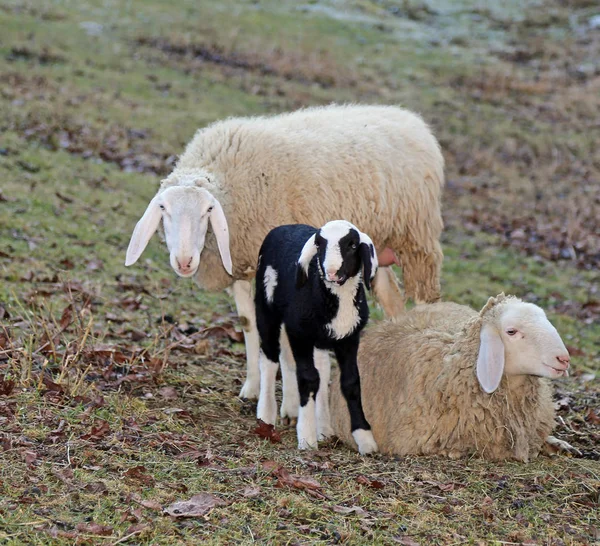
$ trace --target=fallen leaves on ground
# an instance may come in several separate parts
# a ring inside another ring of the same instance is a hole
[[[280,433],[276,430],[274,425],[266,423],[260,419],[257,419],[257,427],[252,431],[257,435],[268,440],[273,443],[281,443],[281,437]]]
[[[368,486],[375,489],[381,489],[385,487],[384,483],[380,481],[375,479],[371,479],[363,475],[359,475],[356,479],[356,480],[359,484]]]
[[[308,494],[317,498],[324,499],[328,497],[322,492],[322,486],[316,479],[295,474],[291,474],[286,468],[274,461],[266,461],[262,463],[263,469],[269,471],[271,475],[277,477],[278,481],[277,482],[276,487],[290,487],[306,491]]]
[[[208,514],[216,506],[226,505],[227,503],[221,499],[209,493],[202,493],[193,496],[192,498],[186,501],[179,501],[173,503],[164,509],[164,512],[171,516],[176,518],[191,517],[202,517]]]

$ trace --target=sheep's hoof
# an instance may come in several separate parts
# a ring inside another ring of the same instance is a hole
[[[253,400],[257,400],[259,397],[259,384],[255,385],[250,383],[246,381],[243,386],[238,397],[242,399]]]
[[[296,417],[284,416],[286,417],[281,417],[280,421],[283,426],[296,426],[297,422],[297,417]]]
[[[334,432],[332,428],[330,427],[324,427],[322,430],[318,431],[318,441],[323,441],[333,436],[334,436]]]
[[[352,435],[358,447],[358,450],[361,455],[366,455],[378,452],[378,447],[370,430],[361,429],[357,429],[352,432]]]
[[[574,454],[572,455],[582,456],[582,452],[567,442],[559,439],[553,436],[548,436],[546,440],[547,448],[548,451],[557,451],[565,453]],[[548,450],[548,445],[550,447]]]

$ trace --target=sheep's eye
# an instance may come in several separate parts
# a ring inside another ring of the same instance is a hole
[[[209,213],[212,211],[214,207],[212,206],[210,206],[207,211]]]
[[[517,332],[517,330],[513,328],[511,328],[506,331],[506,333],[510,336],[514,336]]]
[[[357,244],[355,243],[351,243],[350,246],[351,249],[354,250],[357,248]]]
[[[164,205],[160,204],[159,206],[160,210],[165,211],[165,209]]]

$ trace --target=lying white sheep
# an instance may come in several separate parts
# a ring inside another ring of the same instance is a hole
[[[254,276],[259,248],[268,231],[280,225],[295,223],[322,225],[331,219],[343,218],[359,226],[371,235],[383,266],[391,265],[397,258],[402,267],[406,295],[420,302],[436,301],[440,295],[440,270],[442,255],[439,239],[443,225],[440,210],[444,163],[438,143],[420,116],[400,108],[385,106],[337,106],[333,105],[270,117],[236,118],[218,122],[197,132],[181,157],[175,169],[164,181],[135,228],[127,251],[126,266],[135,263],[162,220],[172,267],[180,277],[194,277],[201,289],[218,290],[231,286],[245,333],[248,376],[239,396],[255,399],[259,393],[259,344],[250,282]],[[398,314],[403,309],[403,298],[390,267],[380,267],[374,282],[374,293],[389,317]],[[296,401],[288,404],[284,399],[282,414],[292,416],[297,409]],[[213,232],[207,232],[209,221]]]
[[[539,307],[502,294],[490,299],[479,313],[467,307],[449,302],[418,306],[394,322],[384,322],[366,331],[360,343],[359,366],[364,411],[381,452],[395,455],[434,454],[456,457],[474,454],[493,460],[514,459],[525,461],[537,455],[554,426],[554,410],[551,387],[546,378],[554,379],[568,374],[569,354],[556,330]],[[334,378],[332,382],[330,411],[335,434],[353,446],[347,407]]]

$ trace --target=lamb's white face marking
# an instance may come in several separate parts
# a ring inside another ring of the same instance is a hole
[[[324,259],[322,264],[326,274],[326,280],[335,280],[331,278],[341,267],[343,260],[340,249],[339,240],[348,234],[350,230],[354,230],[358,232],[357,228],[349,222],[342,220],[337,220],[326,223],[320,230],[320,234],[327,242],[327,246]]]
[[[274,293],[277,283],[278,273],[272,266],[268,265],[265,270],[264,277],[264,286],[267,300],[268,304],[273,302]]]
[[[299,411],[297,427],[298,449],[316,449],[318,446],[317,438],[316,415],[316,409],[314,395],[312,392],[309,396],[309,400],[305,406],[300,406]]]
[[[378,447],[371,430],[357,429],[351,433],[358,447],[359,453],[362,455],[378,452]]]
[[[327,288],[338,297],[339,301],[338,313],[326,327],[330,335],[335,339],[341,339],[352,333],[358,325],[360,321],[359,311],[353,302],[360,283],[362,278],[358,275],[349,279],[345,284],[341,286],[327,282]]]

